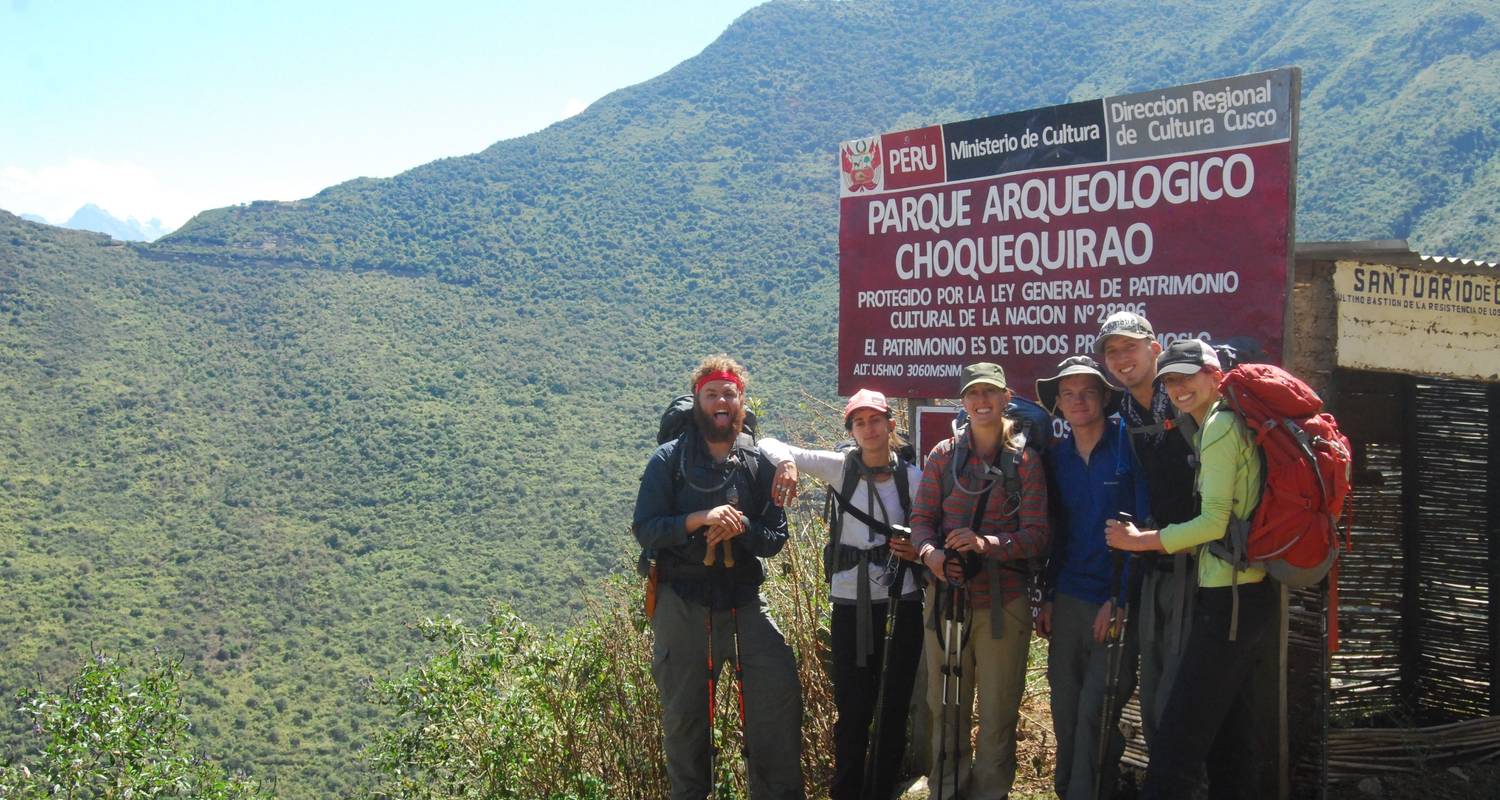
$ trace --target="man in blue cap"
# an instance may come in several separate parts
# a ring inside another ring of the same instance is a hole
[[[1123,310],[1106,318],[1094,343],[1094,352],[1124,391],[1119,411],[1134,453],[1144,471],[1149,497],[1149,517],[1141,518],[1147,528],[1189,521],[1199,513],[1194,492],[1197,458],[1182,425],[1187,416],[1179,414],[1156,379],[1156,361],[1162,350],[1149,320],[1138,314]],[[1140,555],[1139,601],[1132,608],[1140,651],[1140,692],[1144,731],[1148,744],[1154,743],[1157,724],[1170,690],[1191,617],[1191,604],[1196,583],[1196,566],[1189,552],[1172,555],[1149,553]]]

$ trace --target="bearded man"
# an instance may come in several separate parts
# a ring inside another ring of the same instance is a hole
[[[767,612],[767,605],[759,590],[766,573],[759,559],[777,555],[789,538],[784,512],[770,499],[776,470],[743,431],[748,372],[728,355],[706,357],[692,375],[694,421],[681,436],[658,447],[646,465],[635,506],[633,532],[644,552],[656,564],[657,595],[651,622],[654,635],[652,672],[661,697],[664,747],[673,800],[703,800],[713,789],[716,755],[711,738],[711,697],[725,661],[734,661],[744,733],[749,787],[752,800],[802,800],[804,793],[801,771],[801,694],[793,653]]]

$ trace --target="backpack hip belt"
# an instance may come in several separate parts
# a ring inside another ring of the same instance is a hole
[[[862,563],[880,563],[886,561],[890,558],[890,549],[888,544],[882,544],[872,548],[864,549],[844,544],[838,544],[831,560],[832,572],[836,574],[858,566]]]
[[[656,564],[659,581],[669,582],[715,584],[726,581],[736,585],[755,585],[759,583],[758,558],[736,558],[734,567],[726,567],[721,564],[710,567],[702,564],[658,557]]]

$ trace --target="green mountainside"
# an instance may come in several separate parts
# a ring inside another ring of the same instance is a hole
[[[1299,239],[1407,238],[1424,253],[1500,258],[1500,8],[1480,1],[1433,5],[1315,1],[1300,3],[962,3],[774,2],[747,13],[700,55],[544,131],[382,180],[351,180],[305,200],[209,210],[154,245],[129,245],[0,216],[0,695],[71,669],[89,649],[180,652],[198,676],[187,697],[206,747],[289,798],[349,795],[365,782],[357,755],[385,717],[366,697],[365,682],[414,662],[423,647],[409,625],[448,612],[478,619],[495,598],[535,619],[564,624],[582,607],[594,580],[632,560],[627,517],[658,412],[702,353],[725,350],[747,361],[771,431],[800,425],[801,393],[831,397],[835,357],[837,141],[872,133],[1295,64],[1304,68],[1298,199]],[[19,719],[5,718],[0,754],[20,747]]]

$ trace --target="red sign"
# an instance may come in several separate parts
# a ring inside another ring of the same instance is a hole
[[[941,127],[934,126],[915,130],[881,136],[881,144],[884,155],[886,189],[899,189],[943,182],[944,178],[943,139]]]
[[[840,392],[869,388],[912,398],[955,396],[963,364],[991,360],[1004,366],[1013,388],[1025,395],[1065,357],[1088,352],[1105,316],[1124,309],[1149,318],[1164,344],[1179,338],[1251,338],[1274,360],[1281,355],[1291,237],[1295,69],[1184,87],[928,128],[860,140],[880,154],[857,189],[846,179],[840,210]]]
[[[957,421],[959,408],[954,406],[924,406],[917,407],[915,432],[913,446],[919,467],[924,466],[926,457],[938,443],[953,436],[953,425]]]

